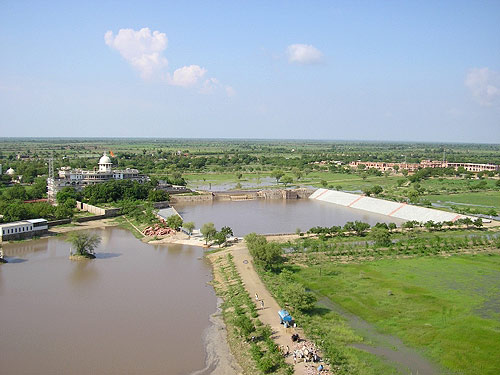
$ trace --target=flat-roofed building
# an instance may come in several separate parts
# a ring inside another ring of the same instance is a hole
[[[31,220],[26,220],[7,223],[0,224],[0,241],[4,241],[29,238],[47,232],[48,228],[48,224],[47,220],[43,219],[29,219]]]

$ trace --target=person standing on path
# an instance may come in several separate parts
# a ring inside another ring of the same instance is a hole
[[[264,300],[261,300],[261,308],[264,309]]]
[[[257,292],[256,291],[255,296],[256,301],[258,301],[259,300]]]

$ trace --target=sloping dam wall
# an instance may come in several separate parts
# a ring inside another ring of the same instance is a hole
[[[396,218],[409,221],[414,220],[420,222],[426,222],[430,220],[436,222],[455,221],[458,219],[468,217],[464,215],[423,207],[415,206],[404,203],[390,201],[361,195],[337,191],[320,188],[313,193],[309,198],[315,200],[327,202],[339,205],[358,209],[385,215]]]

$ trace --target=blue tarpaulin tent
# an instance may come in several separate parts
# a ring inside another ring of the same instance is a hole
[[[292,317],[289,313],[289,312],[283,309],[279,311],[278,310],[278,314],[280,318],[280,323],[282,324],[286,322],[289,323],[291,322],[293,318]]]

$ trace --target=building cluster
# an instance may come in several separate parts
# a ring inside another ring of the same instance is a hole
[[[100,159],[98,165],[94,170],[72,169],[69,167],[63,167],[58,171],[58,175],[48,179],[48,198],[52,200],[55,199],[57,192],[58,192],[65,187],[71,187],[78,191],[80,191],[86,186],[113,180],[134,180],[142,183],[148,180],[148,177],[142,174],[136,169],[127,168],[123,170],[116,170],[112,168],[112,162],[105,152]]]
[[[358,160],[349,163],[349,166],[357,169],[360,165],[364,165],[367,170],[371,168],[386,172],[384,171],[408,170],[408,172],[413,172],[423,168],[452,168],[456,170],[462,166],[467,172],[480,172],[491,171],[498,172],[500,169],[500,165],[490,164],[466,163],[456,163],[444,161],[439,161],[423,160],[419,163],[398,163],[376,162],[367,162]]]

